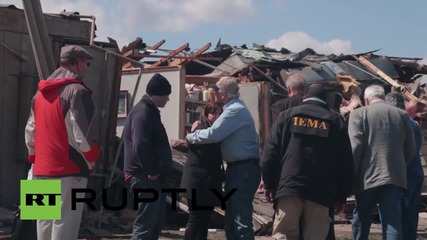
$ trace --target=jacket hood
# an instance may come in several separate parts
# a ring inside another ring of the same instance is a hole
[[[57,89],[62,86],[68,84],[73,83],[77,83],[82,84],[82,82],[73,78],[62,78],[64,79],[48,80],[41,80],[38,85],[38,90],[42,92],[45,92]]]

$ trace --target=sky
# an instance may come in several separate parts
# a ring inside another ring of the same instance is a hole
[[[355,1],[337,0],[41,0],[42,10],[47,13],[58,13],[64,10],[78,12],[83,15],[92,15],[96,17],[97,33],[96,41],[107,41],[107,36],[115,39],[121,47],[140,37],[149,45],[153,45],[163,39],[167,41],[161,48],[175,49],[188,42],[192,51],[196,50],[208,43],[212,43],[211,51],[221,37],[221,43],[236,46],[245,44],[250,48],[254,43],[278,49],[284,47],[295,53],[309,47],[321,54],[345,54],[360,53],[380,49],[376,54],[391,56],[424,58],[421,62],[427,64],[427,0],[359,0]],[[13,4],[22,9],[22,0],[0,0],[0,4]]]

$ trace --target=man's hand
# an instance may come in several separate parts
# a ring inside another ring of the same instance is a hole
[[[344,212],[345,206],[346,204],[345,203],[341,203],[335,202],[334,205],[334,215],[336,215],[340,214]]]
[[[160,174],[156,174],[158,175],[148,175],[148,179],[152,181],[157,180],[159,178]]]
[[[271,189],[264,189],[264,195],[267,202],[272,203],[273,201],[273,190]]]

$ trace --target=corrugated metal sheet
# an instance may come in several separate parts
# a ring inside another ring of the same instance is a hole
[[[361,81],[368,80],[377,80],[377,78],[373,77],[372,74],[367,74],[371,72],[370,71],[357,61],[344,61],[340,63],[337,63],[338,66],[345,70],[345,72],[349,74],[356,79]],[[380,69],[385,73],[392,78],[396,79],[400,77],[394,67],[393,63],[388,59],[384,58],[378,58],[376,59],[370,59],[370,62]],[[363,71],[359,69],[363,69],[365,71]]]

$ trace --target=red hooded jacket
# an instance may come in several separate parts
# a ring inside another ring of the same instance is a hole
[[[64,68],[59,68],[50,76],[48,80],[40,80],[38,87],[38,91],[33,98],[30,116],[27,123],[25,136],[27,145],[29,152],[29,161],[34,163],[33,172],[33,176],[48,176],[52,177],[75,176],[88,176],[93,166],[93,164],[99,157],[99,152],[94,116],[94,105],[91,96],[91,92],[75,74]]]

